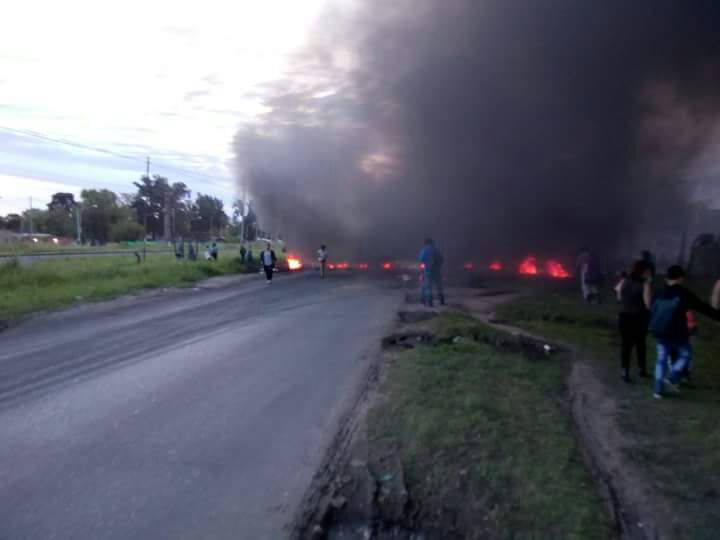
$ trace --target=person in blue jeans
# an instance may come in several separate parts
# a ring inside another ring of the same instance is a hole
[[[690,333],[687,321],[687,311],[695,311],[716,320],[720,320],[720,311],[701,300],[683,285],[685,272],[681,266],[673,265],[667,270],[666,285],[653,301],[651,311],[649,328],[656,340],[657,352],[655,372],[654,397],[661,398],[666,389],[678,393],[676,385],[680,380],[685,370],[692,360],[693,351],[690,342]]]
[[[442,283],[442,268],[444,260],[442,253],[435,245],[431,238],[427,238],[420,252],[418,259],[421,264],[423,271],[422,280],[421,303],[433,308],[433,286],[437,289],[441,305],[445,304],[444,293]]]

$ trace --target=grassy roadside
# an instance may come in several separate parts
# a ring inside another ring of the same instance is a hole
[[[628,457],[638,464],[651,484],[671,503],[680,525],[672,532],[672,538],[689,539],[717,538],[717,531],[720,527],[720,434],[718,419],[720,414],[720,326],[702,318],[700,335],[692,340],[695,350],[694,387],[685,389],[680,397],[659,402],[653,400],[649,380],[636,379],[634,384],[627,385],[619,381],[619,337],[616,330],[616,308],[609,290],[605,292],[606,304],[599,306],[588,306],[581,303],[574,282],[536,288],[529,296],[514,301],[498,309],[498,315],[534,333],[571,344],[597,362],[606,378],[607,386],[619,404],[619,425],[635,444],[627,450]],[[649,368],[653,369],[655,356],[653,339],[649,337]],[[704,298],[706,287],[696,289]]]
[[[93,252],[142,251],[144,247],[150,252],[164,252],[173,249],[173,245],[163,241],[149,241],[146,246],[140,241],[132,243],[125,242],[115,243],[108,243],[101,246],[81,245],[72,244],[58,245],[49,242],[33,243],[26,242],[18,243],[0,243],[0,256],[11,256],[41,254],[45,253],[56,254],[64,253]],[[219,243],[221,251],[235,254],[239,252],[240,243],[233,242]],[[264,248],[264,242],[253,242],[248,244],[256,254]],[[210,242],[197,242],[201,248]]]
[[[10,263],[0,264],[0,321],[8,321],[32,312],[54,309],[68,305],[80,300],[97,300],[109,298],[148,288],[186,285],[208,277],[240,272],[243,268],[235,257],[222,256],[215,262],[176,260],[172,254],[151,254],[144,264],[138,264],[133,257],[110,256],[78,257],[36,262],[27,266]]]
[[[419,348],[399,353],[389,367],[380,392],[385,396],[368,415],[368,429],[371,448],[396,448],[403,465],[412,508],[410,512],[424,529],[457,530],[459,538],[607,538],[612,535],[608,517],[581,458],[563,402],[566,363],[559,357],[530,358],[518,353],[499,351],[483,342],[483,335],[498,333],[476,321],[459,315],[443,315],[433,322],[433,332],[437,337],[468,336],[459,342]]]

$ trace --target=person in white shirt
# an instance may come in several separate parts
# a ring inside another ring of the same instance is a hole
[[[320,274],[321,278],[325,278],[326,267],[327,257],[327,250],[325,245],[323,244],[318,251],[318,260],[320,264]]]
[[[267,283],[271,283],[275,266],[277,259],[275,252],[271,248],[271,244],[268,242],[265,249],[260,253],[260,261],[263,266],[266,275]]]

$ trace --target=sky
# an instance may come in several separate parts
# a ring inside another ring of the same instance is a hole
[[[43,207],[57,190],[78,193],[84,188],[106,188],[121,193],[133,192],[133,184],[145,171],[145,156],[151,156],[151,173],[186,183],[194,193],[208,193],[224,200],[228,211],[237,191],[231,139],[239,128],[256,122],[268,109],[265,100],[272,83],[283,75],[293,52],[304,44],[326,0],[207,0],[201,3],[168,0],[108,2],[77,0],[25,0],[4,11],[0,21],[0,157],[0,214],[22,211],[31,204]],[[112,153],[103,153],[28,136],[18,131],[99,148]]]

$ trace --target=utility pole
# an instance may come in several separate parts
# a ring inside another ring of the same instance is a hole
[[[82,235],[81,214],[82,210],[81,203],[77,202],[76,201],[75,208],[76,221],[77,243],[78,245],[82,245]]]
[[[34,234],[33,219],[33,201],[31,196],[30,199],[30,203],[29,218],[30,224],[29,222],[30,230],[30,235]]]
[[[145,198],[144,211],[144,215],[143,222],[144,220],[143,243],[143,264],[146,260],[147,244],[147,217],[149,202],[149,196]],[[150,157],[148,156],[146,160],[146,174],[149,181],[150,178]]]

